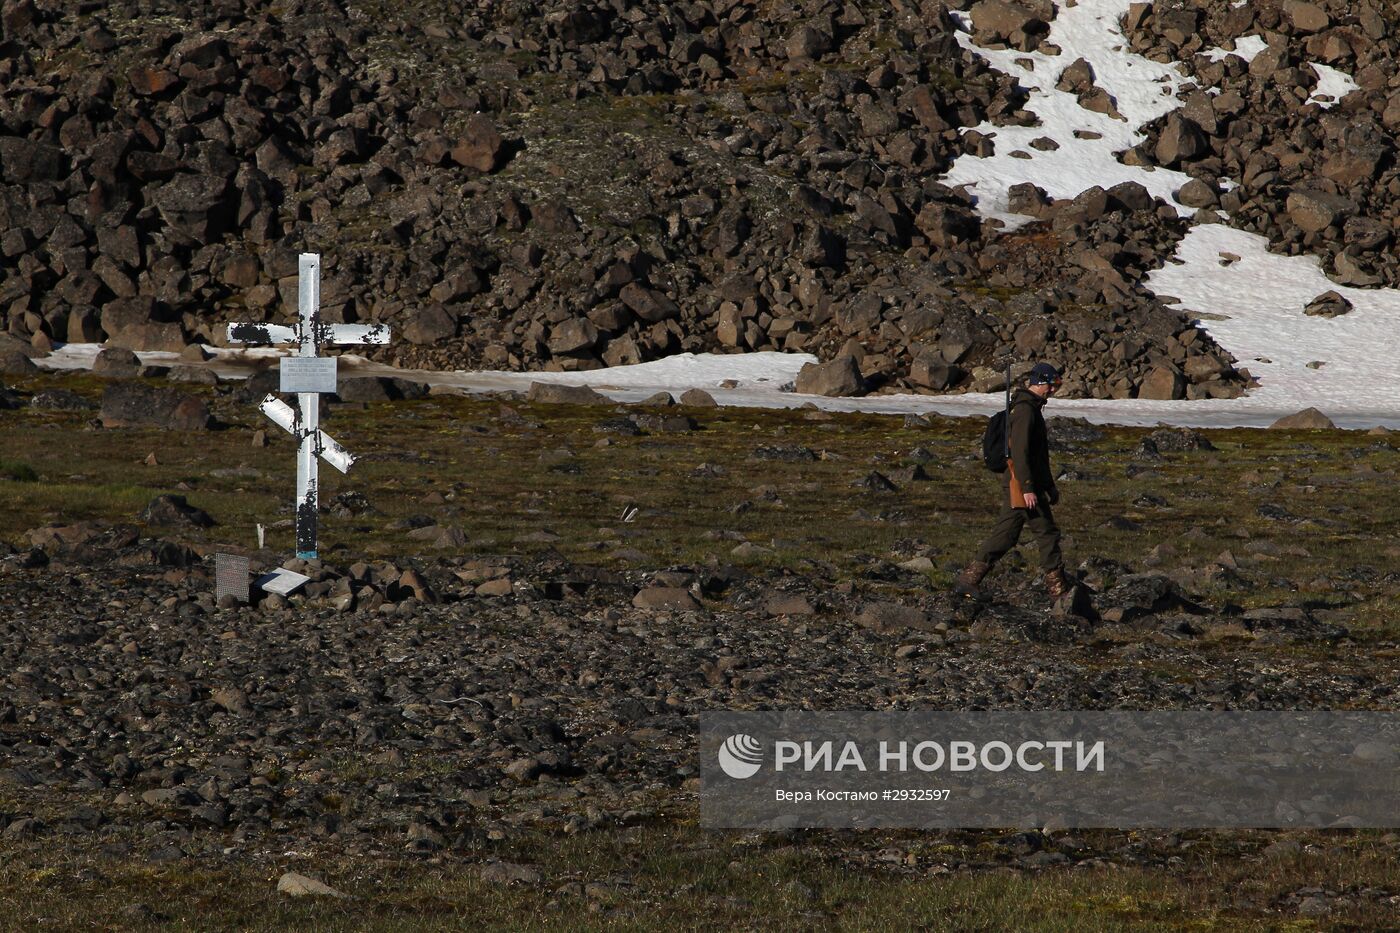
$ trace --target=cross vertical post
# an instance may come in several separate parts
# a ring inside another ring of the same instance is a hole
[[[295,518],[297,557],[309,560],[317,558],[317,536],[319,428],[319,393],[301,392],[297,394],[297,416],[294,434],[298,440],[297,479],[297,499]],[[304,359],[318,356],[320,289],[320,258],[318,254],[304,253],[299,255],[299,298],[300,338],[298,355]]]
[[[266,416],[297,439],[297,495],[295,507],[296,556],[303,559],[317,559],[318,459],[323,459],[342,472],[347,472],[355,459],[346,449],[319,429],[319,394],[336,391],[336,358],[319,358],[321,344],[388,344],[390,333],[384,324],[362,325],[324,324],[320,316],[320,254],[302,253],[298,265],[298,324],[293,327],[265,324],[229,324],[228,337],[231,342],[260,345],[296,343],[295,355],[281,360],[280,390],[298,396],[295,410],[271,393],[258,406]]]

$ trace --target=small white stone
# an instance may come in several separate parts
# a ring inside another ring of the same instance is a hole
[[[277,890],[281,893],[296,897],[305,896],[320,896],[346,899],[350,896],[331,887],[316,879],[293,872],[287,872],[281,876],[277,884]]]

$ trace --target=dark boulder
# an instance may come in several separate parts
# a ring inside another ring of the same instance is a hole
[[[229,179],[208,175],[180,173],[156,190],[152,198],[160,214],[170,229],[197,244],[210,243],[225,230],[228,218],[224,217],[220,208]]]
[[[205,511],[188,504],[184,495],[162,494],[152,499],[139,515],[139,520],[151,525],[209,527],[216,523]]]
[[[823,364],[808,364],[804,366],[797,377],[795,389],[798,393],[832,397],[858,395],[864,391],[864,381],[854,358],[850,356],[842,356],[830,362]]]
[[[492,119],[484,114],[474,114],[467,122],[462,136],[450,150],[450,158],[459,165],[487,173],[495,171],[502,163],[505,144]]]
[[[13,184],[25,184],[41,181],[57,181],[66,173],[66,160],[61,150],[51,145],[16,136],[0,136],[0,177]]]
[[[207,405],[202,399],[173,390],[154,388],[138,382],[115,382],[104,390],[99,416],[104,427],[153,427],[170,430],[202,430],[210,427],[211,419]]]
[[[116,347],[108,347],[99,352],[93,362],[92,371],[95,375],[114,377],[135,377],[140,373],[141,363],[136,353],[128,349]]]

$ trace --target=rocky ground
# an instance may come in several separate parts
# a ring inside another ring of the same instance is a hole
[[[162,4],[143,0],[88,6],[38,0],[8,0],[0,17],[0,324],[13,339],[0,358],[75,340],[148,350],[223,343],[227,321],[286,321],[293,306],[297,252],[324,254],[323,309],[336,320],[389,322],[406,341],[379,354],[412,366],[577,369],[644,361],[683,351],[769,349],[809,351],[859,370],[841,392],[986,390],[1006,361],[1048,355],[1076,372],[1066,392],[1095,397],[1231,397],[1249,382],[1228,354],[1142,287],[1142,278],[1173,252],[1189,221],[1133,183],[1051,204],[1026,185],[1016,203],[1039,221],[1013,234],[980,222],[967,194],[937,181],[957,155],[995,151],[995,139],[968,127],[1029,123],[1024,91],[957,44],[948,5],[928,2],[460,3],[453,0]],[[1384,244],[1382,214],[1328,233],[1353,213],[1319,195],[1296,210],[1292,174],[1261,169],[1265,140],[1321,113],[1292,99],[1278,75],[1261,75],[1230,114],[1171,127],[1123,157],[1183,167],[1199,177],[1203,208],[1230,199],[1240,223],[1253,226],[1282,199],[1269,232],[1351,256]],[[970,11],[978,42],[1038,48],[1054,4],[952,4]],[[1130,15],[1134,47],[1166,55],[1169,18]],[[1111,97],[1069,61],[1065,79],[1090,109],[1112,106]],[[1369,168],[1381,204],[1388,163],[1383,141],[1332,187]],[[1346,44],[1361,14],[1337,12],[1309,41]],[[1319,160],[1354,136],[1319,129],[1300,150]],[[1214,38],[1223,43],[1255,25],[1236,13]],[[1211,148],[1255,155],[1244,169]],[[1339,127],[1370,111],[1350,101]],[[1245,187],[1219,193],[1238,167]]]
[[[165,391],[146,381],[31,375],[4,393],[15,407],[1,415],[0,675],[0,835],[15,861],[79,900],[142,865],[227,879],[289,868],[350,886],[373,866],[414,864],[509,888],[516,917],[585,902],[617,921],[645,916],[675,877],[625,860],[589,868],[583,851],[685,851],[753,867],[782,852],[883,885],[947,875],[994,886],[1008,869],[1027,884],[1072,885],[1054,872],[1119,867],[1147,885],[1198,883],[1204,860],[1253,880],[1184,908],[1250,924],[1285,917],[1375,917],[1400,891],[1383,878],[1400,840],[1376,833],[1021,832],[708,834],[697,831],[696,716],[711,709],[1392,709],[1399,657],[1392,579],[1375,541],[1396,515],[1381,494],[1393,484],[1394,450],[1388,436],[1336,431],[1146,431],[1051,420],[1078,595],[1050,606],[1024,555],[1014,555],[992,576],[984,605],[952,600],[950,578],[991,518],[993,481],[977,464],[978,425],[970,421],[684,407],[548,404],[550,396],[334,403],[326,427],[365,458],[346,479],[324,477],[323,562],[301,566],[313,581],[294,596],[215,601],[212,554],[242,550],[263,570],[281,564],[290,541],[291,447],[259,436],[245,391],[219,386],[188,389],[221,431],[102,426],[107,396]],[[739,923],[746,907],[691,865],[699,903]],[[813,893],[807,922],[860,921]],[[142,923],[184,915],[140,893]],[[254,521],[270,526],[269,549],[248,550]],[[78,862],[55,868],[54,846]],[[1130,917],[1150,925],[1161,904]],[[612,893],[581,895],[595,881]]]
[[[302,593],[243,604],[213,598],[213,553],[239,550],[267,570],[290,549],[291,448],[254,413],[274,374],[228,384],[198,364],[229,321],[289,321],[298,251],[324,253],[323,310],[335,320],[389,322],[399,338],[379,358],[419,366],[586,369],[690,351],[776,349],[817,353],[802,389],[829,394],[990,389],[1005,363],[1044,355],[1070,367],[1069,395],[1170,398],[1230,397],[1250,382],[1225,351],[1141,287],[1192,224],[1223,221],[1267,235],[1277,251],[1317,255],[1337,283],[1395,285],[1394,28],[1376,3],[1135,4],[1120,24],[1136,52],[1181,64],[1199,82],[1123,161],[1186,171],[1187,219],[1132,184],[1052,203],[1030,185],[1012,193],[1034,222],[1011,234],[979,220],[967,195],[936,181],[958,155],[995,152],[996,138],[969,127],[1031,123],[1023,91],[956,44],[952,11],[966,11],[977,43],[1044,51],[1054,3],[882,2],[219,2],[4,0],[0,14],[0,723],[0,918],[16,928],[674,925],[915,926],[1086,928],[1308,924],[1366,930],[1393,922],[1397,837],[1382,833],[977,832],[718,834],[696,828],[696,717],[708,709],[1392,709],[1400,651],[1392,563],[1394,448],[1389,436],[1332,431],[1144,431],[1056,421],[1053,434],[1077,594],[1050,606],[1018,553],[991,577],[987,604],[954,603],[947,590],[993,512],[974,422],[715,409],[701,396],[618,407],[589,392],[540,388],[525,398],[458,399],[400,379],[346,379],[325,407],[326,428],[363,457],[349,478],[323,475],[323,556]],[[61,341],[105,342],[93,375],[47,375],[43,357]],[[1084,63],[1067,61],[1059,82],[1097,113],[1115,105]],[[356,896],[293,907],[286,872],[307,873]],[[1351,73],[1362,89],[1325,111],[1314,60]],[[1251,64],[1199,54],[1251,34],[1269,44]],[[131,349],[181,350],[181,365],[143,368]],[[1345,315],[1347,302],[1324,293],[1302,314]],[[259,522],[270,547],[249,549]]]
[[[695,714],[706,709],[786,708],[873,709],[1221,708],[1260,709],[1387,707],[1395,702],[1395,658],[1232,656],[1199,650],[1201,637],[1224,626],[1267,644],[1332,645],[1347,632],[1303,609],[1256,611],[1225,620],[1201,607],[1186,615],[1166,577],[1149,575],[1119,583],[1099,603],[1159,638],[1127,638],[1122,625],[1095,626],[1046,614],[1031,591],[967,617],[942,594],[913,592],[894,602],[841,591],[855,588],[800,574],[733,581],[684,570],[613,574],[556,561],[446,560],[423,572],[380,564],[316,570],[306,596],[264,598],[255,608],[216,607],[207,569],[165,570],[156,544],[86,541],[90,560],[55,559],[42,569],[24,555],[5,562],[5,779],[12,790],[98,794],[101,805],[60,810],[43,819],[8,813],[7,833],[108,834],[135,829],[158,856],[292,848],[307,835],[371,854],[395,851],[477,853],[494,832],[524,823],[574,833],[694,803]]]

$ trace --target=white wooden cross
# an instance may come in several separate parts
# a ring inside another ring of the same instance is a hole
[[[306,559],[317,558],[318,456],[342,472],[347,472],[356,458],[318,428],[319,394],[336,391],[336,357],[320,358],[317,350],[324,344],[388,344],[391,335],[386,324],[354,325],[324,323],[320,317],[320,254],[304,253],[299,255],[299,324],[292,326],[261,324],[229,324],[228,335],[229,342],[264,345],[298,343],[297,356],[282,358],[280,390],[298,395],[296,410],[270,393],[260,402],[260,411],[297,439],[296,557]]]

